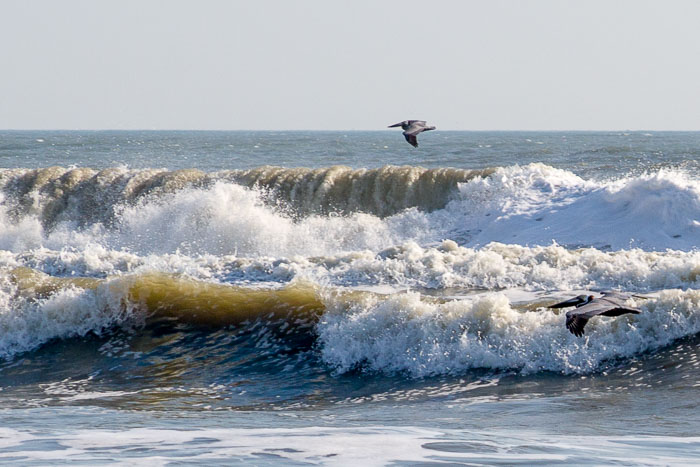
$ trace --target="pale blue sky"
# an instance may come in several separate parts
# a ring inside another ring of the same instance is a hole
[[[27,129],[377,129],[406,118],[424,118],[444,129],[560,130],[597,129],[700,130],[700,1],[461,1],[457,0],[403,1],[266,0],[244,1],[75,1],[0,0],[0,128]]]

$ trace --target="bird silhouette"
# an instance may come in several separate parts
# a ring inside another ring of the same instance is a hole
[[[626,306],[625,302],[632,297],[626,294],[610,291],[605,292],[601,292],[602,296],[598,297],[591,295],[581,295],[559,303],[550,306],[547,308],[562,308],[574,306],[577,308],[566,313],[566,326],[569,331],[577,337],[581,337],[584,333],[584,328],[589,319],[599,315],[606,316],[618,316],[629,313],[638,314],[642,311],[637,308]]]
[[[417,135],[425,131],[435,130],[437,128],[434,126],[427,126],[426,121],[418,120],[406,120],[389,126],[389,128],[398,127],[400,126],[403,130],[403,134],[407,142],[413,146],[418,147]]]

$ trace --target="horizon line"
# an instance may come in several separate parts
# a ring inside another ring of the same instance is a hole
[[[62,131],[66,132],[73,131],[98,132],[102,131],[106,132],[131,131],[168,132],[259,132],[386,132],[394,132],[396,131],[388,128],[376,129],[261,129],[225,129],[161,128],[157,129],[151,128],[0,128],[0,131],[16,131],[20,132],[41,131]],[[700,129],[630,129],[625,129],[437,129],[437,131],[450,132],[515,132],[545,132],[556,133],[577,132],[581,133],[586,132],[700,132]]]

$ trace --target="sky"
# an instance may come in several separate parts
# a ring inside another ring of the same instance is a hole
[[[0,129],[178,129],[243,130],[378,130],[403,119],[424,119],[445,130],[700,130],[700,1],[690,0],[521,1],[413,0],[246,0],[151,1],[0,0]]]

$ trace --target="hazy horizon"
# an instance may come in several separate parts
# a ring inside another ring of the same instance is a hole
[[[396,129],[383,128],[375,129],[346,129],[340,128],[318,129],[311,128],[305,129],[278,129],[266,128],[252,129],[240,128],[236,129],[178,128],[160,128],[156,129],[150,128],[0,128],[0,132],[122,132],[272,132],[385,132],[396,132]],[[700,130],[687,130],[641,129],[572,129],[457,129],[444,129],[439,128],[435,130],[443,132],[488,133],[621,133],[642,133],[646,132],[653,133],[698,133]]]
[[[442,130],[474,131],[700,131],[700,32],[694,23],[700,15],[700,3],[689,1],[654,2],[650,1],[582,2],[436,1],[427,6],[417,1],[388,2],[304,0],[292,3],[270,0],[253,3],[238,1],[117,1],[92,2],[81,0],[24,2],[1,0],[3,14],[0,18],[0,56],[5,66],[0,78],[0,128],[23,130],[170,130],[321,131],[382,130],[388,125],[408,118],[425,119]]]

